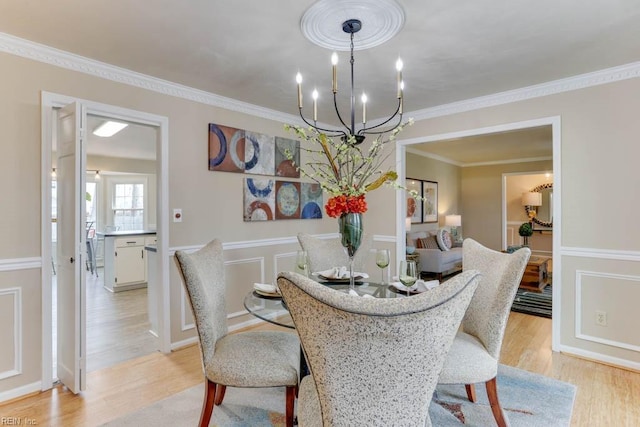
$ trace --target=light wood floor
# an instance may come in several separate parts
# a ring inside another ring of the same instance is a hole
[[[198,384],[202,384],[202,375],[198,346],[191,346],[166,355],[156,353],[115,366],[93,372],[88,375],[88,390],[76,397],[61,387],[0,406],[0,417],[19,417],[25,425],[30,418],[40,426],[96,426],[149,405],[154,402]],[[550,351],[551,320],[513,312],[509,321],[501,358],[502,363],[545,375],[577,385],[578,389],[573,412],[572,425],[578,427],[640,426],[640,374],[557,353]],[[277,327],[266,324],[255,329],[272,329]]]
[[[104,288],[104,268],[98,268],[98,275],[86,272],[86,304],[87,322],[86,329],[87,371],[91,372],[148,354],[153,353],[157,347],[156,338],[149,332],[150,326],[147,313],[147,289],[143,288],[113,293]],[[55,325],[56,311],[56,292],[53,296],[54,339],[56,339],[56,329]],[[53,275],[54,285],[56,277]]]

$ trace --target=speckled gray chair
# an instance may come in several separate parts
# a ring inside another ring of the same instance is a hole
[[[455,277],[445,285],[409,298],[365,298],[346,294],[322,285],[296,273],[284,272],[279,274],[278,283],[297,330],[311,374],[301,381],[298,402],[298,420],[301,427],[326,426],[431,426],[428,409],[444,360],[461,320],[479,280],[478,272],[469,271]]]
[[[472,402],[476,401],[475,388],[474,383],[484,382],[492,411],[498,425],[502,427],[509,424],[499,404],[496,378],[501,347],[512,303],[531,253],[529,248],[524,247],[511,254],[494,251],[471,239],[465,239],[463,245],[463,270],[481,271],[482,277],[462,322],[462,328],[457,334],[441,373],[439,383],[446,384],[465,384],[468,397]]]
[[[206,386],[199,426],[208,426],[214,406],[222,403],[227,386],[238,387],[286,387],[285,415],[287,426],[293,426],[295,398],[297,390],[300,350],[298,337],[294,333],[271,331],[249,332],[228,334],[225,294],[225,280],[222,244],[218,240],[214,240],[195,253],[176,251],[175,255],[191,305],[198,334]]]
[[[336,267],[349,265],[349,259],[343,246],[342,246],[340,238],[322,239],[315,237],[305,233],[299,233],[297,237],[302,249],[307,251],[309,260],[309,266],[310,272],[315,272],[327,270]],[[364,233],[361,244],[354,257],[354,271],[359,272],[364,272],[366,261],[373,244],[373,240],[371,235]]]

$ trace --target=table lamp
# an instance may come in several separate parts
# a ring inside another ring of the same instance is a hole
[[[461,241],[461,236],[458,231],[458,227],[461,226],[461,215],[445,215],[445,225],[450,227],[451,231],[454,241]]]
[[[523,192],[522,195],[522,199],[521,203],[525,208],[529,217],[530,222],[534,219],[537,213],[536,208],[542,205],[542,193],[538,192]]]

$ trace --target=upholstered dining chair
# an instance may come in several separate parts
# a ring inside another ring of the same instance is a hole
[[[309,271],[316,272],[326,270],[336,267],[349,265],[349,258],[342,244],[340,238],[322,239],[310,235],[305,233],[298,233],[297,237],[301,248],[307,252],[309,260]],[[364,271],[366,261],[373,244],[373,240],[372,235],[363,232],[362,242],[354,257],[354,271]]]
[[[468,271],[451,280],[444,286],[407,298],[366,298],[345,294],[293,272],[279,273],[278,285],[294,322],[311,374],[302,379],[299,392],[297,413],[299,425],[303,427],[324,426],[431,426],[428,410],[444,359],[479,280],[479,273]]]
[[[225,280],[222,243],[217,238],[193,254],[177,250],[175,255],[191,305],[198,335],[206,386],[199,426],[208,426],[215,405],[222,404],[227,386],[238,387],[286,387],[285,417],[287,426],[293,426],[295,398],[297,393],[300,352],[299,338],[293,333],[274,331],[260,331],[228,334],[225,294]]]
[[[463,241],[463,271],[468,270],[479,271],[482,275],[480,282],[462,321],[461,329],[456,336],[441,373],[439,383],[446,384],[465,384],[467,395],[470,401],[476,402],[475,383],[484,383],[494,418],[500,427],[508,425],[506,417],[499,403],[496,378],[501,348],[511,306],[531,253],[530,248],[524,247],[511,254],[494,251],[469,238]]]

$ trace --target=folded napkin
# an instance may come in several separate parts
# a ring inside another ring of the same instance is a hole
[[[255,290],[266,293],[274,294],[278,294],[280,293],[278,288],[276,285],[270,284],[258,283],[254,283],[254,290]]]
[[[421,293],[439,286],[440,282],[436,280],[425,281],[418,279],[414,285],[408,288],[411,292],[417,292]],[[391,282],[390,284],[397,289],[405,292],[407,291],[407,287],[402,284],[402,283],[398,281],[396,282]]]
[[[318,276],[322,276],[329,279],[346,279],[350,277],[350,272],[346,266],[342,266],[338,267],[334,267],[328,270],[316,272],[312,273]],[[357,272],[354,271],[354,277],[359,277],[366,278],[369,276],[365,273]]]
[[[367,294],[360,295],[355,291],[351,289],[348,292],[349,295],[356,296],[362,296],[364,298],[375,298],[371,295]]]

